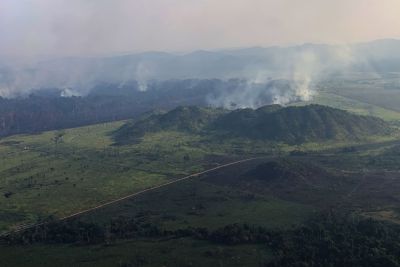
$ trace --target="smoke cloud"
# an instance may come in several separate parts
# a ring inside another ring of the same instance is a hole
[[[82,57],[40,61],[23,68],[3,66],[0,70],[0,96],[11,97],[27,95],[33,90],[45,88],[54,88],[61,91],[61,96],[84,95],[89,93],[92,88],[100,84],[109,84],[119,89],[135,81],[139,91],[147,91],[149,81],[155,80],[184,79],[222,79],[228,81],[234,78],[236,82],[228,82],[230,88],[219,88],[219,93],[209,97],[208,102],[213,106],[236,107],[256,107],[271,103],[284,105],[296,101],[310,101],[317,92],[318,83],[327,79],[332,75],[355,72],[366,72],[377,73],[391,71],[398,71],[395,66],[400,66],[400,41],[392,40],[383,40],[373,42],[348,45],[320,45],[308,44],[299,46],[237,49],[223,50],[211,52],[201,51],[185,54],[179,54],[152,52],[108,57]],[[390,66],[395,69],[386,69]]]
[[[303,1],[281,0],[117,0],[110,1],[106,0],[1,0],[0,8],[0,96],[11,97],[29,94],[33,90],[43,88],[60,88],[63,96],[85,95],[95,86],[101,83],[109,83],[121,87],[135,79],[141,91],[147,90],[149,80],[201,78],[240,79],[240,87],[229,90],[222,88],[220,94],[209,100],[211,104],[226,106],[234,105],[255,107],[260,104],[260,99],[281,104],[310,100],[317,92],[317,82],[334,73],[371,70],[379,74],[379,64],[399,53],[397,48],[400,44],[391,42],[353,45],[338,45],[383,38],[400,38],[400,2],[396,0],[307,0]],[[304,42],[334,44],[292,46]],[[223,49],[227,47],[249,47],[260,46],[252,49]],[[211,52],[182,53],[205,48]],[[170,53],[146,52],[142,51],[167,51]]]
[[[332,75],[343,74],[350,71],[358,71],[353,67],[357,63],[367,64],[369,55],[358,53],[359,45],[340,45],[336,46],[320,45],[310,45],[285,48],[280,48],[273,51],[273,56],[268,55],[269,60],[266,60],[265,65],[261,64],[254,67],[250,67],[244,71],[244,78],[239,85],[233,85],[229,88],[222,88],[219,95],[213,95],[208,98],[208,102],[214,106],[222,106],[226,108],[244,108],[248,107],[255,108],[267,104],[275,104],[286,105],[293,102],[307,101],[311,101],[318,92],[317,88],[319,83],[327,79]],[[355,59],[357,52],[359,58],[357,62]],[[368,66],[369,71],[377,71]],[[267,49],[264,53],[271,53]],[[261,52],[260,57],[263,56]]]
[[[28,61],[33,58],[48,56],[58,57],[75,56],[112,55],[128,51],[134,52],[154,50],[163,51],[190,51],[198,49],[214,49],[228,47],[236,47],[285,45],[308,42],[319,43],[348,43],[378,39],[400,37],[400,19],[398,15],[400,4],[399,0],[305,0],[301,1],[285,0],[137,0],[17,0],[1,0],[0,5],[0,56]]]

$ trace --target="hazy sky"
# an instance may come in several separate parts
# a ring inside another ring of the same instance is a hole
[[[174,51],[185,51],[199,49],[213,49],[226,47],[265,46],[277,44],[294,44],[307,42],[330,43],[356,42],[384,38],[400,38],[400,0],[0,0],[0,55],[29,57],[39,55],[55,55],[59,56],[74,55],[107,54],[116,52],[153,50]]]

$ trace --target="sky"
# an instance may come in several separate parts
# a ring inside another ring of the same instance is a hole
[[[32,58],[40,56],[80,56],[107,55],[123,52],[154,51],[188,51],[202,49],[216,49],[238,47],[284,45],[307,43],[345,43],[360,42],[384,38],[400,38],[400,0],[0,0],[0,56],[7,57]]]

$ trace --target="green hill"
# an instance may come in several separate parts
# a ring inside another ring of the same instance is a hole
[[[294,143],[299,143],[316,141],[337,140],[352,140],[361,139],[367,136],[374,135],[385,135],[390,133],[390,128],[388,124],[382,120],[371,116],[361,116],[337,109],[319,105],[311,105],[302,107],[293,107],[279,108],[263,107],[255,110],[251,109],[247,109],[237,110],[220,117],[214,124],[213,127],[218,130],[232,135],[254,139],[264,139]]]
[[[156,132],[169,130],[170,131],[199,132],[222,114],[226,113],[227,111],[222,109],[202,108],[200,107],[190,106],[188,107],[178,107],[166,113],[156,113],[151,115],[147,115],[137,121],[127,123],[115,132],[114,137],[118,143],[130,143],[135,142],[146,133],[151,132]]]
[[[289,143],[298,143],[334,140],[340,141],[345,140],[360,140],[373,135],[386,135],[391,133],[390,125],[381,119],[369,116],[356,115],[339,109],[318,105],[313,105],[298,107],[282,107],[278,105],[271,105],[255,109],[241,109],[230,111],[219,109],[192,107],[180,107],[166,113],[149,116],[136,122],[128,123],[115,133],[115,140],[119,143],[128,143],[138,139],[148,132],[157,132],[166,130],[175,131],[182,131],[207,135],[216,135],[228,138],[241,137],[251,139],[277,141]]]

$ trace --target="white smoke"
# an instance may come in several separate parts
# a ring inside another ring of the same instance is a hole
[[[136,71],[135,78],[138,83],[139,92],[140,91],[147,91],[147,87],[148,87],[147,83],[150,78],[152,73],[151,72],[149,66],[144,62],[140,62],[137,66]]]
[[[5,97],[9,97],[13,95],[13,93],[11,89],[7,87],[2,87],[1,85],[0,90],[0,97],[7,98]]]
[[[307,102],[312,100],[318,93],[317,87],[320,82],[328,78],[332,74],[345,73],[351,65],[355,63],[354,48],[349,45],[327,46],[320,46],[307,45],[300,47],[289,48],[286,55],[279,54],[278,56],[272,58],[273,63],[280,67],[273,67],[278,71],[271,71],[271,65],[248,69],[245,75],[245,79],[237,86],[233,86],[229,89],[225,88],[220,89],[220,94],[209,96],[207,100],[210,105],[215,106],[221,106],[227,108],[255,108],[269,104],[276,104],[285,105],[295,102]]]
[[[60,96],[63,97],[67,97],[80,96],[80,92],[78,91],[76,91],[71,88],[64,88],[61,92]]]
[[[232,80],[227,82],[227,86],[223,88],[218,88],[216,93],[212,94],[207,97],[207,101],[211,106],[222,107],[230,109],[243,108],[255,108],[269,104],[276,104],[285,105],[291,102],[302,100],[300,96],[296,94],[296,85],[294,82],[287,80],[274,80],[270,79],[267,81],[259,84],[249,80]]]
[[[319,57],[312,51],[307,51],[300,54],[294,63],[294,69],[292,75],[292,79],[295,85],[293,95],[294,93],[294,97],[299,99],[302,101],[311,101],[316,92],[311,86],[311,84],[319,74],[322,67]],[[286,102],[281,104],[287,104]]]
[[[221,106],[225,108],[257,108],[264,105],[273,104],[286,105],[293,102],[302,101],[310,101],[316,93],[313,83],[318,76],[321,68],[320,60],[317,55],[310,51],[306,51],[299,54],[294,55],[290,62],[282,62],[283,67],[283,71],[276,73],[271,73],[267,68],[253,69],[247,75],[247,77],[238,84],[230,88],[226,88],[220,89],[220,94],[207,97],[208,103],[213,106]]]

